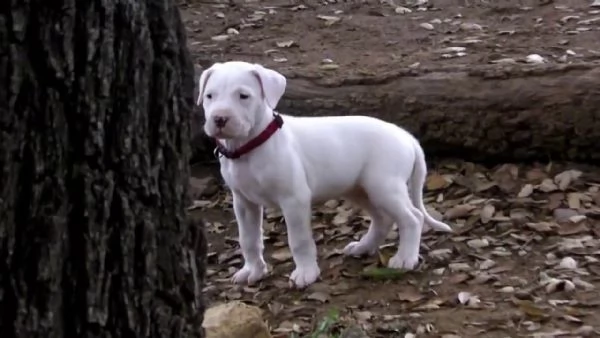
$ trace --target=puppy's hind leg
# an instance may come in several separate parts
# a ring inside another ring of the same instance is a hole
[[[364,198],[365,199],[353,199],[352,201],[359,206],[365,209],[370,216],[371,220],[367,233],[362,236],[359,241],[353,241],[346,246],[343,251],[345,255],[350,256],[359,257],[365,255],[372,255],[376,253],[378,249],[384,242],[393,225],[393,220],[384,212],[376,208],[368,199]]]
[[[414,206],[411,202],[407,187],[405,183],[399,183],[399,178],[394,181],[377,180],[379,181],[369,188],[368,193],[372,204],[377,208],[390,215],[393,221],[398,225],[399,239],[399,245],[397,253],[389,260],[388,265],[391,268],[411,270],[415,268],[418,263],[420,243],[424,217],[421,211]]]

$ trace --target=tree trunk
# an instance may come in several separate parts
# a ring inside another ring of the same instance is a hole
[[[0,157],[0,337],[203,337],[201,326],[204,309],[201,293],[204,274],[205,240],[202,223],[188,220],[185,209],[190,157],[190,118],[193,101],[193,70],[179,13],[172,0],[63,1],[35,0],[14,0],[0,7]]]
[[[288,85],[285,96],[278,108],[283,113],[304,116],[360,114],[376,116],[404,127],[416,135],[422,143],[428,156],[456,156],[474,161],[493,162],[512,160],[556,160],[599,161],[600,149],[596,144],[600,137],[600,67],[596,64],[544,65],[540,66],[518,65],[468,66],[428,70],[402,69],[392,73],[366,78],[351,78],[342,76],[335,79],[326,76],[314,78],[288,73]]]

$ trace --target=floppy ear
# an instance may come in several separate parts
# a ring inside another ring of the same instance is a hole
[[[276,71],[266,68],[259,64],[255,64],[255,69],[252,71],[258,79],[261,86],[263,98],[271,109],[275,109],[279,101],[283,95],[285,91],[286,85],[286,79],[283,75]]]
[[[202,103],[204,95],[204,91],[206,87],[206,84],[211,74],[219,63],[215,63],[210,67],[204,70],[201,75],[199,81],[199,88],[197,101],[197,105],[200,106]]]

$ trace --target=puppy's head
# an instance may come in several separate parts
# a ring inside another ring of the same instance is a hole
[[[248,137],[252,129],[266,117],[270,116],[271,110],[275,108],[284,93],[286,85],[286,78],[281,74],[258,64],[236,61],[221,63],[216,63],[202,73],[199,82],[199,93],[197,101],[198,105],[202,104],[205,116],[204,130],[208,136],[224,139],[242,139]]]

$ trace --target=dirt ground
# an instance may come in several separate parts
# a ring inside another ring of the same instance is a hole
[[[326,0],[321,1],[259,0],[204,1],[189,0],[183,11],[189,35],[189,43],[197,65],[208,66],[215,61],[238,59],[259,62],[287,73],[300,72],[305,76],[350,77],[384,72],[402,67],[439,66],[459,64],[505,63],[525,61],[527,55],[538,54],[547,62],[593,61],[600,59],[600,41],[597,37],[600,23],[600,7],[590,7],[591,0],[446,0],[380,1],[376,0],[348,1]],[[419,6],[407,3],[424,3]]]
[[[314,206],[313,229],[318,243],[322,280],[304,291],[288,290],[287,276],[292,270],[284,223],[278,212],[268,211],[265,224],[266,258],[273,268],[272,276],[252,288],[231,285],[229,278],[241,264],[235,221],[231,211],[231,197],[214,181],[199,198],[200,212],[208,221],[209,241],[209,267],[206,290],[209,303],[237,299],[262,306],[276,336],[287,337],[291,331],[308,333],[332,308],[340,312],[339,326],[360,325],[373,337],[409,337],[408,332],[421,337],[555,337],[598,336],[600,332],[600,299],[597,289],[600,285],[600,192],[600,168],[550,163],[535,165],[517,164],[486,168],[460,159],[431,163],[425,202],[457,231],[453,234],[426,234],[421,249],[422,261],[418,271],[376,278],[368,273],[385,261],[395,250],[393,233],[378,257],[358,259],[344,258],[338,251],[367,230],[368,218],[338,201]],[[301,72],[306,76],[346,77],[385,72],[400,67],[527,62],[564,62],[593,61],[600,59],[600,7],[592,7],[588,0],[512,0],[484,1],[466,0],[424,1],[246,1],[191,1],[182,5],[190,47],[197,65],[205,67],[216,61],[236,59],[259,62],[283,71]],[[215,177],[214,172],[199,170],[196,177]]]

